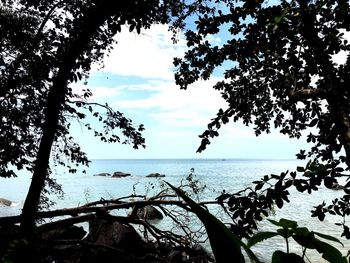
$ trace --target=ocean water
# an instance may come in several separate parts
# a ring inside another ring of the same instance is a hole
[[[57,208],[75,207],[85,203],[102,199],[109,199],[122,197],[135,193],[150,197],[160,191],[160,186],[164,180],[178,186],[188,175],[192,169],[194,176],[202,185],[206,185],[205,190],[199,196],[201,200],[211,200],[218,196],[222,190],[229,192],[235,192],[251,185],[251,182],[269,174],[295,170],[297,165],[302,165],[301,161],[291,160],[214,159],[132,159],[119,160],[93,160],[90,166],[86,170],[86,175],[79,171],[75,174],[69,174],[63,169],[58,168],[53,170],[53,175],[62,186],[65,193],[63,200],[55,196],[50,197],[57,203],[52,209]],[[275,220],[285,218],[298,221],[300,226],[305,226],[312,230],[331,235],[340,238],[341,229],[333,224],[341,221],[341,217],[329,216],[321,223],[316,219],[310,217],[310,209],[323,201],[327,202],[341,195],[341,191],[335,191],[320,187],[322,188],[311,195],[292,191],[291,202],[273,213],[268,217]],[[8,179],[0,178],[0,197],[12,200],[17,205],[9,207],[0,206],[0,216],[6,216],[20,214],[30,181],[30,175],[22,173],[16,178]],[[277,249],[286,251],[285,240],[277,237],[258,244],[253,250],[265,261],[269,262],[272,252]],[[99,173],[112,173],[117,171],[128,172],[131,176],[123,178],[116,178],[92,176]],[[350,242],[341,238],[345,246],[333,244],[345,254],[350,247]],[[306,253],[312,262],[324,262],[318,253]],[[275,228],[265,219],[259,226],[261,230],[272,230]],[[157,173],[166,174],[165,178],[146,178],[149,173]],[[301,254],[301,247],[291,241],[290,248],[296,253]],[[169,220],[165,219],[160,227],[167,229]],[[220,215],[219,211],[214,208],[213,213]]]

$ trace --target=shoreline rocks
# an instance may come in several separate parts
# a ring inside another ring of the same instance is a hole
[[[148,175],[145,177],[154,178],[165,177],[165,174],[156,173],[152,173]]]
[[[140,208],[137,211],[137,215],[138,217],[147,221],[151,221],[155,222],[163,219],[163,214],[155,207],[151,205],[147,205],[147,206]]]
[[[118,178],[127,177],[132,175],[130,173],[120,172],[122,171],[117,171],[112,174],[104,172],[95,174],[93,176],[107,177]],[[163,174],[157,172],[155,173],[151,173],[145,176],[148,178],[162,178],[166,176],[167,175]],[[0,200],[0,204],[1,206],[1,202]]]
[[[82,226],[71,225],[73,226],[63,227],[57,229],[42,233],[41,238],[52,241],[53,240],[71,240],[69,239],[82,240],[87,234],[87,233]]]
[[[11,206],[13,202],[9,200],[4,198],[0,198],[0,206]]]
[[[40,262],[36,259],[50,259],[50,262],[81,263],[101,262],[108,263],[120,262],[127,263],[179,263],[192,262],[213,263],[214,259],[210,252],[199,244],[194,244],[190,246],[178,246],[166,241],[157,242],[144,236],[130,223],[116,221],[114,216],[110,216],[108,213],[100,212],[85,222],[88,223],[88,229],[76,225],[68,226],[64,224],[40,232],[40,237],[37,244],[32,244],[28,248],[33,249],[33,254],[24,254],[25,259],[20,256],[21,262],[34,262],[31,260],[27,260],[29,255],[31,259],[35,259],[35,262]],[[21,237],[18,226],[0,225],[0,243],[5,247],[14,240],[18,240]],[[41,254],[37,256],[36,254],[39,248]]]
[[[143,262],[157,262],[155,258],[151,257],[150,261],[145,260],[147,255],[156,255],[157,251],[153,245],[143,239],[132,225],[111,220],[107,218],[97,218],[89,222],[89,235],[85,240],[92,243],[101,248],[96,251],[85,251],[82,262],[122,262],[126,263]],[[102,247],[113,248],[103,251]]]
[[[118,171],[119,172],[114,172],[112,176],[113,178],[117,178],[131,176],[131,174],[130,173],[126,173]]]
[[[100,176],[109,177],[112,175],[108,173],[97,173],[99,174],[94,174],[94,176]]]
[[[118,178],[130,176],[132,175],[130,173],[126,173],[119,171],[115,172],[113,174],[107,173],[102,173],[94,174],[93,176],[109,177],[114,178]]]

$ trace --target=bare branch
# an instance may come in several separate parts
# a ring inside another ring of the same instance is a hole
[[[102,204],[102,206],[91,206],[91,202],[88,206],[84,205],[79,207],[54,210],[50,211],[46,211],[38,212],[38,216],[37,219],[41,219],[58,217],[63,216],[71,216],[76,217],[80,214],[93,213],[105,213],[109,211],[121,209],[127,209],[132,208],[136,206],[140,208],[150,205],[160,206],[161,205],[173,205],[178,206],[186,210],[190,211],[185,202],[176,200],[142,200],[126,202],[122,202],[113,200],[103,200],[95,202],[97,204]],[[20,222],[20,216],[11,216],[7,217],[0,217],[0,223],[16,223]],[[214,204],[218,204],[218,201],[205,201],[198,203],[199,205]]]

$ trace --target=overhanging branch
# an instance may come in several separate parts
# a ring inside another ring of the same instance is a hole
[[[311,87],[302,87],[304,88],[296,89],[293,90],[289,93],[289,97],[291,101],[301,101],[309,99],[325,99],[326,97],[326,92],[323,91],[323,90]]]

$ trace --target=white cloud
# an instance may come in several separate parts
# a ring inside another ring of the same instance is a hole
[[[92,94],[91,100],[96,101],[102,98],[108,97],[117,96],[121,93],[120,92],[118,89],[114,88],[98,87],[93,87],[95,88],[91,88]]]
[[[109,88],[101,86],[93,87],[89,87],[91,86],[80,83],[75,83],[71,85],[71,86],[75,94],[80,95],[78,96],[83,96],[85,90],[89,89],[92,93],[92,96],[90,97],[89,98],[90,101],[98,101],[99,99],[103,99],[108,97],[117,96],[120,94],[120,89],[116,88]]]
[[[218,106],[223,104],[224,100],[221,98],[220,93],[212,88],[212,86],[216,81],[201,81],[191,86],[186,90],[182,90],[172,82],[158,82],[157,84],[151,83],[142,85],[142,88],[149,90],[157,90],[156,94],[152,92],[148,98],[136,100],[124,101],[119,105],[130,108],[141,108],[145,109],[154,108],[158,108],[162,110],[185,109],[199,109],[209,111],[213,109],[217,109]]]
[[[123,27],[121,33],[117,34],[115,39],[117,43],[113,47],[113,49],[109,55],[105,58],[104,62],[105,66],[102,70],[109,73],[127,76],[135,76],[147,78],[164,79],[173,79],[173,58],[184,53],[184,41],[180,38],[178,44],[173,44],[171,38],[173,33],[168,30],[168,26],[164,25],[156,24],[149,29],[142,31],[140,35],[132,32],[129,32],[126,26]]]
[[[220,92],[212,88],[215,83],[222,79],[214,77],[207,81],[199,81],[192,85],[186,90],[182,90],[174,84],[172,58],[176,56],[182,57],[185,49],[184,40],[180,39],[178,46],[173,44],[171,38],[172,33],[168,31],[167,27],[162,25],[156,25],[139,35],[123,30],[117,37],[118,43],[105,62],[104,72],[116,75],[113,79],[118,81],[117,76],[123,76],[123,84],[116,83],[114,88],[103,87],[99,82],[98,87],[90,87],[94,95],[93,99],[115,101],[108,104],[127,114],[131,119],[140,119],[147,125],[145,134],[148,147],[145,151],[143,157],[149,157],[148,153],[156,153],[161,157],[165,149],[172,148],[172,156],[186,156],[190,150],[192,156],[199,144],[200,140],[197,136],[205,130],[211,118],[215,117],[219,108],[225,109],[227,104],[221,96]],[[252,143],[255,137],[252,127],[246,127],[239,123],[224,125],[220,131],[220,137],[213,140],[213,144],[210,148],[214,149],[214,144],[218,145],[211,156],[218,156],[224,154],[228,156],[231,151],[236,151],[239,157],[240,146],[245,147],[244,142]],[[134,76],[145,78],[144,82],[140,84],[140,79],[135,80]],[[278,138],[279,134],[273,134],[269,137]],[[125,82],[125,76],[130,77],[130,81]],[[169,156],[169,151],[163,156]],[[216,37],[213,41],[220,41]],[[110,157],[116,154],[111,152]],[[112,87],[110,82],[107,87]],[[152,126],[147,126],[148,122]]]
[[[130,76],[130,84],[124,85],[117,85],[113,88],[109,88],[97,87],[92,89],[94,95],[93,99],[109,98],[122,92],[135,91],[146,92],[142,99],[136,99],[120,100],[116,101],[114,105],[122,110],[124,109],[137,111],[147,110],[149,117],[158,122],[172,127],[199,126],[204,127],[216,113],[220,107],[224,107],[225,103],[219,92],[211,88],[219,79],[214,77],[208,81],[199,81],[189,87],[188,90],[182,90],[175,84],[173,76],[173,58],[177,56],[183,56],[185,49],[185,42],[181,34],[176,45],[171,40],[172,34],[166,25],[154,25],[148,30],[143,31],[140,35],[130,32],[125,26],[121,33],[117,35],[115,45],[108,58],[105,59],[105,67],[101,70],[107,73],[124,76]],[[132,83],[132,76],[136,76],[146,78],[143,84],[136,84]],[[218,42],[219,38],[212,38],[212,42]]]
[[[117,106],[128,109],[151,110],[149,116],[164,124],[174,127],[175,126],[179,127],[200,126],[204,127],[216,113],[219,108],[221,107],[225,108],[226,103],[221,97],[220,93],[211,87],[219,80],[217,78],[213,78],[208,81],[200,81],[192,85],[186,90],[180,90],[180,88],[170,81],[161,81],[142,84],[142,89],[157,91],[150,93],[148,97],[143,99],[118,101]]]
[[[168,131],[162,131],[162,130],[156,133],[157,137],[173,138],[174,139],[178,138],[182,138],[186,136],[188,137],[192,137],[194,135],[193,132],[187,131],[172,131],[166,130]]]

